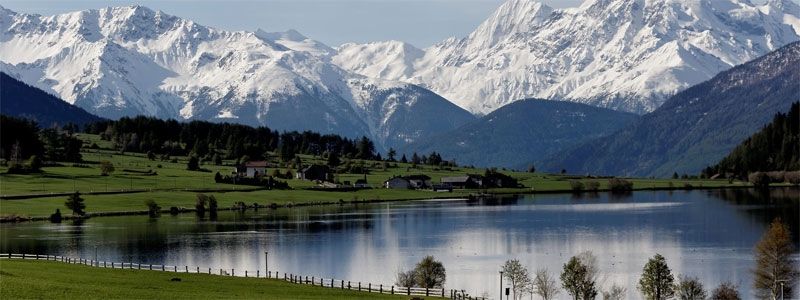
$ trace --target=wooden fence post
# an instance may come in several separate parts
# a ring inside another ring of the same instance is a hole
[[[368,283],[368,291],[371,292],[372,292],[371,287],[371,283]]]
[[[257,270],[257,273],[256,276],[257,274],[256,278],[260,278],[260,270]]]
[[[392,284],[391,291],[392,296],[394,293],[394,287]]]
[[[380,284],[379,290],[379,294],[380,292],[382,295],[383,291],[382,288],[382,284]]]
[[[344,280],[341,280],[341,289],[344,289]]]
[[[445,290],[446,289],[442,288],[442,292],[441,296],[444,297],[445,297]]]
[[[361,284],[362,283],[358,282],[358,291],[361,291]]]
[[[174,272],[178,273],[177,272],[177,266],[178,265],[174,266]]]
[[[411,288],[410,287],[406,287],[407,291],[407,295],[410,295],[411,293]]]
[[[429,296],[429,289],[430,288],[426,287],[426,296]]]

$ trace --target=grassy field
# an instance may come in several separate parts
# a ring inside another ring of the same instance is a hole
[[[0,167],[0,195],[56,194],[77,191],[83,192],[88,213],[135,211],[146,210],[144,201],[153,199],[165,210],[172,206],[193,208],[198,188],[210,191],[219,201],[220,207],[229,207],[238,202],[263,205],[332,202],[344,201],[422,199],[434,197],[463,197],[475,193],[523,193],[570,191],[570,180],[594,180],[578,176],[502,171],[518,179],[523,188],[477,190],[456,190],[452,193],[439,193],[428,191],[386,189],[380,188],[383,181],[397,175],[425,174],[431,177],[433,182],[439,182],[441,177],[469,174],[482,174],[485,170],[460,167],[447,168],[399,163],[391,163],[386,166],[380,162],[352,160],[351,164],[363,164],[371,169],[366,182],[376,188],[350,192],[310,190],[314,183],[306,180],[286,179],[292,190],[256,190],[251,186],[220,184],[214,181],[214,173],[229,174],[233,169],[233,161],[226,161],[220,166],[209,164],[200,165],[208,171],[186,171],[187,157],[172,157],[173,161],[150,160],[142,153],[118,153],[103,147],[109,147],[109,142],[100,140],[97,136],[84,134],[80,137],[88,143],[97,143],[102,149],[85,149],[82,164],[63,163],[59,166],[44,167],[41,173],[24,175],[6,174],[6,167]],[[14,200],[0,200],[0,216],[40,217],[49,215],[58,208],[66,213],[64,205],[65,195]],[[747,184],[740,182],[729,183],[725,180],[700,180],[632,179],[635,189],[665,188],[670,187],[681,188],[688,184],[698,187],[741,186]],[[99,162],[104,160],[111,161],[116,170],[109,176],[100,176]],[[364,174],[337,174],[335,180],[352,182],[364,178]],[[146,192],[116,194],[94,195],[85,194],[92,192],[125,191],[142,190]],[[302,155],[303,164],[322,163],[322,158]],[[596,179],[603,189],[607,188],[607,179]],[[290,168],[280,168],[284,174]]]
[[[0,263],[0,298],[6,299],[234,299],[405,299],[409,296],[395,296],[294,284],[288,283],[281,280],[231,277],[227,277],[203,274],[180,274],[155,271],[108,269],[54,262],[2,259]],[[181,278],[179,282],[170,281],[174,277]]]

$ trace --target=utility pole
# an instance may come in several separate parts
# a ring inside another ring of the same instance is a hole
[[[265,251],[265,270],[266,274],[269,274],[268,263],[268,251]]]

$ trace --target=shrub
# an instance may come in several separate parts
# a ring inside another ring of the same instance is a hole
[[[109,161],[105,160],[100,162],[100,168],[102,177],[103,176],[107,176],[114,172],[115,170],[113,163],[112,163]]]
[[[49,220],[53,223],[60,223],[62,220],[62,216],[60,210],[61,209],[56,209],[55,213],[51,214],[49,218]]]
[[[446,278],[446,272],[442,263],[435,260],[433,256],[426,256],[415,266],[414,272],[417,286],[424,288],[439,288],[444,285]]]
[[[729,282],[722,282],[712,293],[710,299],[715,300],[737,300],[741,299],[737,287],[733,283]]]
[[[148,215],[151,217],[156,217],[160,215],[160,212],[161,208],[154,200],[150,199],[145,201],[145,205],[147,206],[148,210]]]
[[[768,187],[771,181],[771,180],[770,176],[763,172],[753,172],[755,173],[750,173],[748,176],[748,181],[756,187]]]
[[[586,182],[586,189],[589,191],[594,191],[594,192],[598,191],[600,187],[600,183],[598,181],[594,180],[591,180]]]
[[[584,190],[584,185],[581,181],[575,180],[570,180],[569,183],[572,191],[575,192],[580,192]]]
[[[789,172],[785,172],[784,179],[785,182],[795,185],[800,185],[800,171],[791,171]]]
[[[633,188],[633,182],[623,179],[615,178],[611,178],[608,183],[609,187],[609,188],[612,192],[616,192],[631,191]]]

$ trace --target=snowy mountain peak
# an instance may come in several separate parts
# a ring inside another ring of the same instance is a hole
[[[775,0],[758,6],[746,0],[586,0],[579,7],[560,10],[550,8],[537,1],[512,0],[504,3],[467,37],[460,39],[449,39],[426,49],[412,61],[377,43],[361,45],[348,44],[331,60],[344,68],[371,77],[406,81],[427,87],[473,113],[484,114],[518,99],[537,98],[573,101],[630,112],[643,113],[654,110],[670,95],[703,81],[728,68],[748,61],[800,38],[800,12],[790,0]]]
[[[498,42],[510,35],[517,33],[529,32],[546,20],[553,11],[553,9],[537,0],[511,0],[504,3],[468,37],[472,48],[478,49],[482,48],[487,49],[492,47]]]
[[[165,118],[210,120],[269,126],[277,130],[311,130],[324,133],[337,133],[350,137],[371,136],[379,147],[391,147],[452,129],[472,119],[469,113],[424,88],[403,82],[370,78],[347,71],[329,61],[335,50],[294,30],[272,33],[262,30],[254,32],[218,30],[141,6],[125,6],[80,11],[51,16],[17,13],[4,9],[0,24],[0,68],[11,76],[44,90],[102,117],[113,118],[143,114]]]

